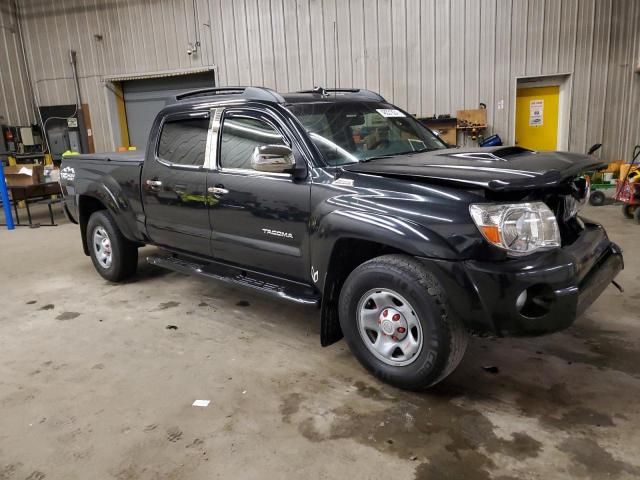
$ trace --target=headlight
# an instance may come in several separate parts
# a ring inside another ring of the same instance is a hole
[[[542,202],[533,202],[529,203],[503,204],[470,204],[470,213],[475,223],[483,235],[491,244],[517,255],[528,254],[540,249],[558,247],[561,243],[560,235],[556,219],[552,211]]]

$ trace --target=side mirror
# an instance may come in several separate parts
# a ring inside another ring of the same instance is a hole
[[[296,163],[291,148],[283,145],[264,145],[264,146],[255,147],[251,162],[252,168],[257,171],[276,173],[290,173],[295,169]]]

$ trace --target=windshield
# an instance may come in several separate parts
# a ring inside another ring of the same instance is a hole
[[[318,102],[314,103],[298,103],[287,107],[298,118],[329,165],[341,165],[383,157],[447,148],[446,143],[412,117],[386,103],[362,102]]]

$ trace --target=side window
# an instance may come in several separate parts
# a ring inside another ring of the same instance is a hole
[[[286,145],[286,144],[281,134],[265,121],[255,118],[236,116],[227,116],[222,125],[219,155],[221,168],[252,169],[251,162],[252,156],[256,147],[266,145]]]
[[[157,155],[160,159],[175,164],[194,166],[203,166],[205,159],[205,155],[209,122],[209,118],[190,118],[188,119],[178,119],[165,121],[160,136]]]

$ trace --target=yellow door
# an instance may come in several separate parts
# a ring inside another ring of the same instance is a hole
[[[520,146],[535,150],[557,150],[558,128],[559,86],[523,88],[517,91],[515,143]]]

